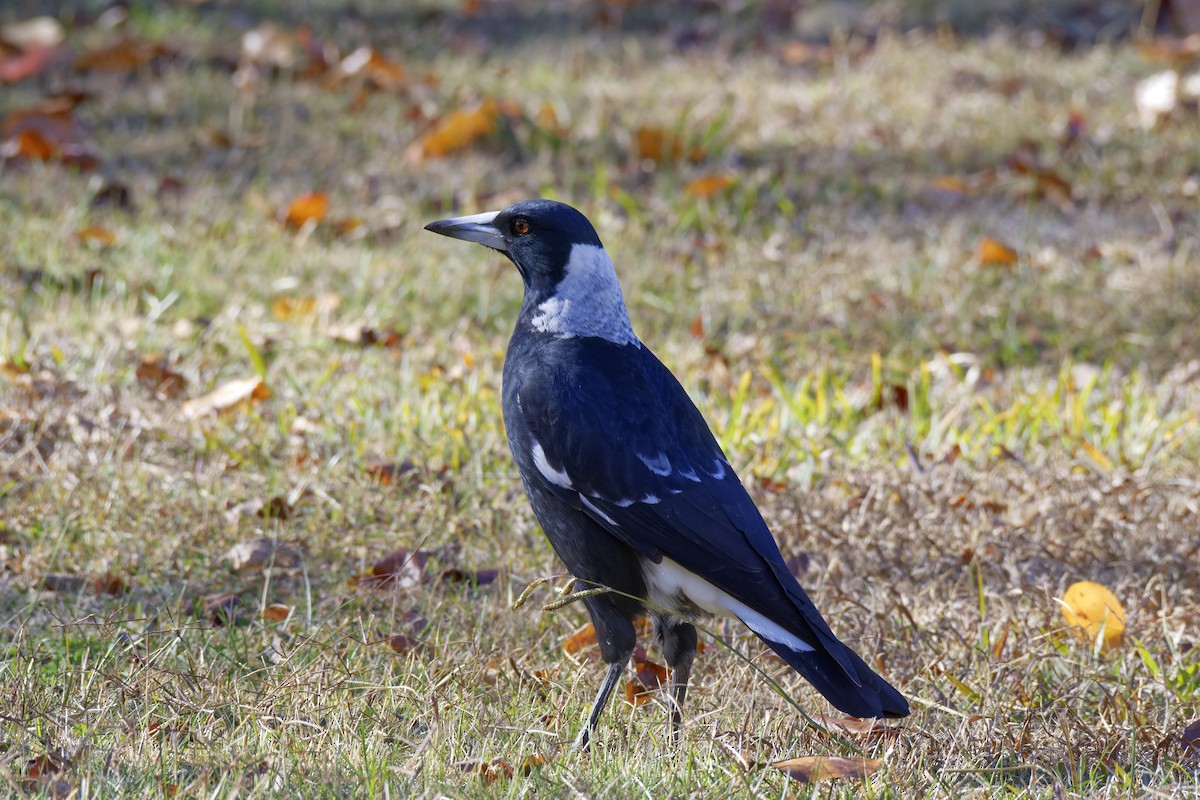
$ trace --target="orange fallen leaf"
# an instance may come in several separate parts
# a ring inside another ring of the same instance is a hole
[[[794,780],[807,784],[828,780],[843,778],[862,779],[871,775],[882,767],[883,761],[875,759],[814,756],[805,756],[773,762],[768,765],[781,771]]]
[[[341,299],[338,295],[331,293],[324,293],[316,296],[281,296],[272,300],[271,307],[273,316],[280,321],[289,321],[312,316],[316,314],[330,314],[337,310],[341,303]]]
[[[269,622],[281,622],[286,620],[292,613],[292,607],[285,604],[275,603],[267,606],[262,610],[261,615],[263,619]]]
[[[94,225],[85,227],[76,231],[75,235],[77,240],[85,244],[89,244],[98,245],[102,247],[112,245],[116,240],[116,235],[111,231],[101,226]]]
[[[574,654],[582,651],[597,645],[598,641],[597,634],[593,626],[589,623],[568,638],[564,643],[564,651],[568,654]]]
[[[966,195],[971,193],[971,189],[968,183],[959,177],[944,175],[939,175],[930,179],[928,183],[929,188],[939,191],[945,192],[949,192]]]
[[[634,655],[635,678],[627,682],[625,688],[626,699],[631,705],[638,706],[650,701],[653,693],[662,685],[667,682],[667,670],[664,666]]]
[[[1102,636],[1101,651],[1105,652],[1120,646],[1124,639],[1126,614],[1120,602],[1107,587],[1093,581],[1079,581],[1068,587],[1061,601],[1063,618],[1068,625],[1074,627],[1087,644],[1095,643],[1098,636]]]
[[[34,106],[13,111],[6,116],[2,126],[3,140],[0,144],[0,157],[9,160],[33,160],[46,161],[57,159],[85,170],[97,167],[100,161],[85,145],[82,132],[70,111],[74,106],[70,97],[48,99]]]
[[[446,115],[414,142],[409,151],[416,160],[444,157],[466,148],[478,140],[490,135],[495,131],[501,112],[500,104],[496,100],[488,99],[471,108],[455,110]]]
[[[1016,264],[1018,260],[1018,253],[992,237],[984,237],[980,242],[978,249],[978,258],[981,265],[986,266],[997,266],[1008,267]]]
[[[221,385],[208,394],[187,401],[182,404],[182,412],[187,417],[193,419],[229,411],[242,405],[257,402],[270,397],[270,392],[261,377],[255,376],[250,378],[233,380]]]
[[[82,54],[75,62],[76,68],[82,71],[93,70],[124,72],[133,72],[156,58],[173,55],[173,50],[164,44],[143,41],[133,36],[125,36],[116,40],[89,50]]]
[[[692,180],[684,189],[684,195],[700,199],[708,199],[724,191],[735,184],[737,180],[730,174],[711,174]]]
[[[683,145],[681,138],[677,135],[668,133],[661,128],[649,126],[641,126],[634,132],[635,144],[635,153],[637,158],[649,160],[657,163],[678,160],[682,153]]]
[[[327,192],[315,191],[298,196],[291,202],[285,216],[285,224],[294,228],[299,228],[310,222],[318,223],[324,218],[328,210],[329,200]]]
[[[186,379],[172,368],[165,360],[155,357],[148,357],[141,361],[136,370],[136,378],[141,385],[157,394],[170,398],[178,397],[186,388]]]

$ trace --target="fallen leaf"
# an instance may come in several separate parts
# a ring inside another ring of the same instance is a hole
[[[794,780],[807,784],[828,780],[843,778],[862,779],[872,775],[882,767],[883,761],[874,759],[815,756],[805,756],[769,763],[770,766],[783,772]]]
[[[62,23],[53,17],[44,15],[5,24],[0,27],[0,40],[22,50],[36,46],[51,47],[62,43],[66,35]]]
[[[298,34],[290,32],[273,22],[265,22],[242,34],[240,62],[267,67],[290,70],[295,64],[298,41]]]
[[[333,293],[324,293],[316,296],[281,296],[274,299],[271,304],[272,314],[278,321],[292,321],[317,315],[329,315],[335,312],[341,305],[341,298]]]
[[[95,225],[85,227],[76,231],[75,236],[77,240],[84,244],[97,245],[103,247],[111,245],[116,241],[116,235],[111,231],[101,226]]]
[[[89,585],[94,593],[112,596],[120,596],[129,592],[130,588],[127,582],[121,577],[110,572],[100,577],[92,580]]]
[[[979,242],[978,253],[979,263],[984,266],[997,266],[1008,267],[1016,264],[1018,260],[1018,253],[997,240],[990,237],[985,237]]]
[[[257,572],[269,568],[288,570],[302,567],[304,560],[304,547],[302,543],[265,537],[257,537],[237,543],[227,551],[224,557],[234,572],[243,573]]]
[[[235,593],[225,592],[204,596],[201,601],[201,614],[215,627],[225,627],[235,622],[236,609],[242,603]]]
[[[61,574],[48,574],[43,578],[42,588],[47,591],[63,593],[76,593],[82,590],[86,586],[87,582],[85,578],[81,576]]]
[[[80,71],[94,70],[122,72],[134,72],[153,60],[175,54],[173,50],[163,43],[145,42],[134,36],[125,36],[89,50],[76,59],[75,66]]]
[[[589,623],[583,627],[564,641],[564,651],[568,654],[574,654],[598,645],[597,633],[592,625]]]
[[[1185,759],[1193,759],[1200,760],[1200,718],[1187,725],[1180,737],[1183,748]]]
[[[442,571],[439,577],[443,582],[462,583],[468,583],[478,586],[488,585],[495,582],[499,578],[500,570],[496,568],[486,568],[475,570],[456,568],[450,568]]]
[[[151,356],[143,359],[136,369],[136,378],[141,385],[158,395],[169,398],[175,398],[182,394],[187,384],[184,376],[173,370],[166,360]]]
[[[1093,581],[1079,581],[1069,586],[1061,600],[1063,618],[1069,626],[1073,626],[1086,643],[1091,644],[1097,642],[1097,637],[1102,635],[1101,652],[1106,652],[1123,644],[1126,616],[1122,605],[1107,587]]]
[[[365,586],[374,588],[391,587],[407,590],[415,587],[427,579],[426,564],[431,553],[422,550],[412,551],[401,548],[380,559],[366,572],[354,577],[350,581],[352,585]]]
[[[706,199],[711,198],[723,192],[735,184],[736,180],[731,174],[711,174],[693,180],[684,187],[684,194],[697,199]]]
[[[84,143],[83,134],[71,112],[74,106],[69,97],[44,101],[34,106],[15,110],[6,116],[2,126],[3,140],[0,144],[0,156],[6,160],[29,160],[48,161],[56,159],[84,170],[93,169],[99,165],[99,160]]]
[[[863,719],[851,717],[831,717],[823,715],[816,715],[814,720],[821,728],[827,732],[843,736],[853,736],[872,740],[891,735],[896,735],[899,731],[899,726],[885,723],[878,719]]]
[[[301,228],[308,222],[318,223],[324,218],[328,210],[329,200],[327,192],[315,191],[298,196],[291,202],[285,216],[285,224],[293,228]]]
[[[627,682],[625,688],[626,699],[631,705],[638,706],[650,701],[654,692],[667,682],[667,671],[665,667],[656,663],[643,658],[638,658],[635,653],[634,660],[634,679]]]
[[[1151,76],[1139,82],[1134,89],[1134,102],[1140,125],[1147,130],[1153,129],[1166,120],[1173,113],[1178,101],[1179,74],[1174,70],[1166,70]]]
[[[515,774],[512,766],[505,759],[495,759],[488,762],[460,762],[458,766],[465,772],[477,774],[485,785],[490,785],[501,779],[511,779]]]
[[[16,83],[42,73],[60,56],[64,53],[64,49],[55,45],[44,45],[35,43],[16,54],[0,60],[0,81],[7,83]]]
[[[409,487],[417,485],[420,480],[420,469],[409,459],[397,462],[372,459],[367,462],[364,468],[365,472],[375,478],[380,484],[387,485],[399,484]]]
[[[229,411],[245,403],[257,402],[270,397],[270,391],[266,386],[261,377],[256,376],[250,378],[233,380],[223,384],[208,394],[187,401],[182,404],[182,412],[187,417],[193,419]]]
[[[413,159],[418,161],[433,158],[442,158],[466,148],[477,141],[492,134],[495,130],[501,113],[500,105],[496,100],[488,99],[471,108],[455,110],[444,116],[410,146],[410,153]]]
[[[641,126],[634,131],[634,153],[638,159],[651,161],[657,164],[679,160],[683,154],[684,146],[682,138],[678,135],[653,126]],[[703,159],[704,155],[702,150],[696,148],[689,155],[690,160],[695,162]]]
[[[261,615],[263,619],[269,622],[283,622],[292,614],[292,607],[285,604],[275,603],[267,606],[262,610]]]

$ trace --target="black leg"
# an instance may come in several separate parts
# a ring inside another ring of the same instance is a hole
[[[602,659],[609,666],[593,705],[586,726],[575,742],[581,750],[589,749],[591,733],[595,729],[615,687],[622,677],[636,644],[636,630],[631,620],[636,613],[635,609],[620,607],[607,596],[603,595],[585,600],[596,631]]]
[[[654,615],[654,631],[660,649],[671,671],[670,721],[672,737],[677,743],[681,738],[682,710],[686,696],[690,673],[696,652],[697,634],[694,626],[677,618],[665,615]]]
[[[624,673],[625,663],[610,663],[589,715],[587,725],[580,733],[576,741],[577,748],[587,751],[590,746],[590,737],[592,732],[597,726],[599,719],[606,707],[614,689]]]

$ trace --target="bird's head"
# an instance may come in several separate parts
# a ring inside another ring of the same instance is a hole
[[[533,330],[566,338],[577,336],[598,336],[620,344],[636,344],[614,269],[593,226],[583,214],[566,204],[544,199],[519,202],[500,211],[439,220],[425,226],[426,230],[450,237],[478,243],[503,253],[515,264],[525,283],[525,302],[521,317]]]

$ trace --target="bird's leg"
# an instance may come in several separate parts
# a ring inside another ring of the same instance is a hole
[[[577,748],[585,751],[589,749],[591,732],[597,727],[599,719],[606,707],[614,689],[624,673],[625,662],[609,664],[603,680],[590,712],[586,726],[580,733],[576,741]]]
[[[671,670],[670,697],[670,719],[672,739],[677,743],[681,737],[682,709],[686,696],[690,674],[696,651],[697,635],[695,627],[691,624],[667,615],[655,615],[654,620],[655,635],[664,658]]]

